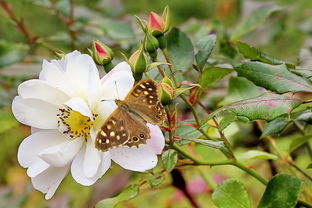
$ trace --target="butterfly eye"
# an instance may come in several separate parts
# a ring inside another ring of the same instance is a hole
[[[140,134],[140,137],[143,138],[144,138],[144,134]]]

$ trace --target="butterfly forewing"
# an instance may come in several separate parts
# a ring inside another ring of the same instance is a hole
[[[159,98],[158,91],[156,84],[153,80],[147,79],[149,80],[144,80],[138,83],[127,96],[124,101],[130,106],[131,110],[138,114],[140,116],[147,122],[155,125],[156,124],[162,124],[165,119],[165,112],[163,107],[160,102]]]
[[[124,112],[117,108],[104,123],[98,133],[96,138],[95,145],[96,148],[104,152],[115,147],[118,147],[126,143],[129,138],[129,134],[127,129],[128,127],[124,118],[127,117],[126,112]]]

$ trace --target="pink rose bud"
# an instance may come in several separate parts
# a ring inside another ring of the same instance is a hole
[[[92,50],[89,50],[90,53],[95,62],[100,65],[106,65],[110,63],[113,58],[113,51],[108,46],[103,43],[102,43],[99,41],[93,41]]]
[[[164,9],[162,17],[154,12],[151,12],[147,23],[147,31],[151,33],[152,35],[157,36],[164,34],[165,32],[169,30],[170,24],[170,15],[169,8],[168,6]]]

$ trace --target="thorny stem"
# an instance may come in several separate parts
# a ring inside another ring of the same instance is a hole
[[[39,38],[40,37],[33,34],[29,31],[25,25],[24,20],[23,18],[17,18],[17,17],[14,13],[12,9],[12,6],[4,1],[5,0],[0,0],[0,6],[7,14],[10,19],[15,23],[17,28],[26,38],[29,45],[32,45],[36,43],[36,42]]]
[[[76,34],[77,32],[72,28],[74,21],[74,0],[69,0],[69,6],[70,4],[69,12],[69,16],[67,17],[65,16],[61,13],[55,8],[55,4],[54,6],[53,4],[51,8],[48,8],[48,10],[52,11],[59,19],[67,25],[69,34],[71,38],[71,48],[74,49],[75,49]]]
[[[196,111],[193,106],[187,98],[182,94],[179,95],[179,96],[188,106],[192,112],[193,115],[199,130],[207,139],[211,140],[211,139],[203,129],[201,129],[201,123],[199,119],[199,117]],[[162,49],[163,54],[168,64],[169,63],[170,63],[169,67],[171,75],[172,75],[174,82],[175,87],[177,87],[179,85],[174,74],[175,70],[169,55],[167,49],[165,48],[166,49]],[[219,131],[220,133],[221,140],[223,141],[226,147],[230,150],[230,154],[226,153],[222,151],[226,156],[227,157],[229,157],[235,160],[237,160],[236,159],[232,151],[231,150],[229,142],[228,142],[223,133]]]
[[[169,128],[170,129],[169,132],[169,145],[172,146],[174,142],[174,135],[173,128],[171,120],[171,115],[170,110],[168,106],[166,106],[165,109],[167,117]]]

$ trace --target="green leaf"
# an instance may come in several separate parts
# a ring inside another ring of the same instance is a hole
[[[305,135],[307,136],[303,136],[295,139],[290,143],[289,148],[289,152],[292,152],[293,151],[305,143],[309,141],[312,137],[312,135]]]
[[[99,202],[95,207],[96,208],[112,208],[117,206],[118,204],[119,203],[123,201],[132,199],[133,198],[138,195],[139,191],[139,185],[135,184],[136,185],[131,185],[129,186],[121,192],[118,196],[111,198],[105,199]]]
[[[0,124],[1,128],[0,129],[0,133],[2,133],[9,130],[10,129],[15,127],[19,124],[18,123],[12,113],[4,111],[0,109]]]
[[[260,95],[263,94],[263,91],[249,80],[243,77],[231,77],[229,82],[228,93],[227,95],[222,102],[218,103],[221,105],[225,105],[242,100],[252,98]]]
[[[278,117],[275,119],[267,123],[264,127],[261,137],[264,137],[276,134],[278,134],[284,130],[291,122],[289,119],[288,121],[285,115]]]
[[[292,93],[301,92],[312,92],[312,86],[307,80],[288,71],[288,70],[285,64],[277,65],[272,65],[266,64],[259,62],[247,62],[235,68],[239,76],[245,77],[257,85],[276,92],[280,93],[280,94],[288,92],[294,92]]]
[[[214,116],[223,111],[228,111],[232,112],[236,114],[236,116],[240,116],[248,118],[250,121],[255,120],[265,120],[269,121],[281,115],[286,113],[290,113],[291,111],[302,103],[302,101],[296,98],[283,95],[280,95],[272,93],[264,93],[266,94],[253,98],[236,102],[220,108],[209,115],[209,117],[205,120],[210,120]]]
[[[258,208],[290,208],[295,207],[296,203],[297,203],[297,199],[299,196],[302,183],[301,180],[293,176],[284,174],[281,174],[274,176],[269,182],[263,195],[259,205]]]
[[[187,138],[183,138],[186,140],[194,142],[207,146],[217,149],[223,149],[223,150],[225,149],[225,145],[224,145],[223,141],[214,141],[205,139],[201,139]]]
[[[185,120],[183,121],[178,123],[177,126],[179,126],[176,131],[176,133],[179,137],[184,138],[197,138],[203,135],[202,134],[197,128],[195,128],[192,124],[196,125],[195,120]],[[200,128],[206,131],[210,127],[209,124],[205,124]]]
[[[243,54],[245,58],[251,59],[253,61],[259,61],[270,64],[276,65],[283,64],[284,62],[280,60],[275,59],[270,57],[259,50],[250,45],[246,43],[241,41],[237,41],[236,43],[240,52],[241,53]]]
[[[264,22],[271,14],[279,9],[277,6],[267,5],[266,5],[254,11],[252,11],[250,15],[243,18],[243,20],[235,27],[231,37],[231,40],[234,41],[238,39],[244,35],[252,31],[262,24],[264,23]]]
[[[237,120],[237,117],[235,113],[230,112],[225,116],[224,117],[219,124],[219,130],[222,131],[233,122]]]
[[[168,53],[173,64],[177,70],[186,70],[192,65],[194,57],[193,47],[191,42],[190,40],[185,33],[176,28],[173,28],[166,36]]]
[[[174,168],[177,162],[178,155],[176,151],[172,149],[170,149],[166,151],[162,154],[162,161],[165,168],[168,172],[171,172]]]
[[[212,200],[215,205],[219,208],[251,208],[251,205],[249,197],[247,192],[243,184],[239,181],[235,179],[228,179],[217,186],[215,190],[212,195]]]
[[[229,68],[211,67],[205,69],[201,75],[200,78],[199,84],[200,84],[202,89],[204,89],[216,82],[220,80],[224,77],[234,71],[232,70],[234,69],[230,68]]]
[[[312,163],[310,163],[307,167],[307,169],[311,169],[312,167]]]
[[[297,112],[289,114],[284,114],[278,117],[266,124],[262,133],[261,137],[264,137],[272,135],[281,133],[288,125],[294,121],[298,120],[299,121],[303,121],[309,123],[311,123],[312,121],[312,109],[308,109],[306,110]]]
[[[3,40],[0,40],[0,68],[5,66],[20,62],[21,61],[22,61],[27,54],[29,48],[27,45],[19,43],[8,42]]]
[[[269,159],[273,160],[277,160],[278,158],[277,156],[270,153],[265,152],[257,150],[249,150],[249,151],[242,153],[237,156],[238,160],[243,160],[260,159],[269,160]]]
[[[153,178],[148,180],[149,183],[151,187],[154,187],[160,185],[164,180],[165,179],[163,173],[158,173],[154,175]]]
[[[197,44],[199,52],[198,50],[198,52],[195,56],[196,61],[199,68],[202,69],[205,65],[205,64],[213,49],[216,43],[216,35],[212,34],[212,35],[202,37],[198,42]]]

